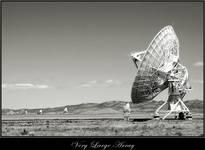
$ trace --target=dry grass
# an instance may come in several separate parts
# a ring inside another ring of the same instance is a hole
[[[202,136],[203,132],[203,119],[187,120],[182,121],[176,120],[151,120],[143,122],[129,122],[121,120],[52,120],[54,119],[48,120],[41,120],[38,119],[34,120],[30,120],[20,121],[16,120],[10,121],[2,121],[2,135],[5,136]]]

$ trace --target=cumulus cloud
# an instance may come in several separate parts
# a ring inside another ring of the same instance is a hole
[[[203,66],[203,62],[198,62],[194,63],[194,66],[200,67]]]
[[[107,87],[114,86],[118,86],[122,84],[123,83],[118,80],[114,80],[110,79],[108,80],[106,80],[104,84],[104,86],[109,86]]]
[[[118,86],[122,84],[123,83],[118,80],[109,79],[104,81],[99,81],[95,80],[82,83],[77,87],[81,88],[85,87],[83,88],[88,87],[105,87]]]
[[[112,83],[115,82],[111,79],[107,80],[106,79],[105,83],[109,83],[107,84]]]
[[[93,81],[89,81],[81,83],[78,87],[80,88],[87,87],[91,87],[96,85],[97,84],[97,80],[91,80]]]
[[[13,84],[3,83],[2,86],[3,89],[25,89],[23,90],[30,89],[46,89],[50,87],[48,85],[38,84],[24,83],[15,83]]]
[[[84,83],[86,84],[82,84],[78,87],[91,87],[92,85],[93,84],[88,84]]]

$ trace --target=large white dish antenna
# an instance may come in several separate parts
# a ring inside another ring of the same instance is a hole
[[[134,62],[137,68],[137,72],[134,83],[133,84],[131,95],[132,101],[134,103],[138,103],[151,100],[155,97],[162,91],[168,87],[168,77],[171,73],[172,72],[173,74],[173,69],[177,70],[178,74],[179,75],[175,75],[175,78],[179,78],[180,81],[181,79],[181,83],[183,86],[188,75],[187,70],[185,67],[178,63],[179,59],[179,42],[174,30],[172,26],[169,25],[160,30],[151,42],[146,50],[141,52],[132,53],[131,55]]]

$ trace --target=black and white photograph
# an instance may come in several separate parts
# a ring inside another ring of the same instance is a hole
[[[39,137],[59,137],[106,136],[151,137],[155,136],[176,137],[204,137],[203,119],[203,3],[195,2],[19,2],[2,2],[2,111],[2,137],[20,137],[24,136]]]

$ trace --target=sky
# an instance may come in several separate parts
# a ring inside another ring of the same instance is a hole
[[[187,93],[184,100],[197,99],[203,100],[203,12],[203,5],[200,3],[185,3],[181,2],[173,3],[152,2],[106,3],[95,2],[77,3],[67,2],[45,3],[41,2],[23,3],[6,2],[2,4],[2,108],[37,108],[52,107],[84,103],[97,103],[114,100],[117,101],[131,101],[131,89],[137,70],[130,57],[130,53],[134,51],[141,51],[146,49],[151,41],[161,28],[167,25],[172,25],[178,37],[180,45],[180,61],[182,65],[186,66],[189,72],[190,81],[193,89]],[[155,100],[167,100],[167,91],[163,91]]]

